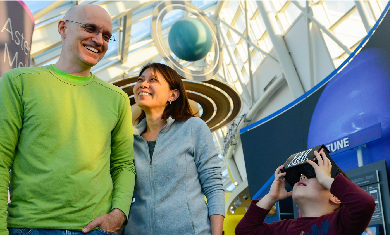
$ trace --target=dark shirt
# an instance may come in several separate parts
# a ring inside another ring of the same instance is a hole
[[[149,153],[151,160],[154,152],[154,150],[156,143],[156,141],[147,141],[149,149]]]
[[[264,223],[264,219],[269,211],[256,206],[257,200],[253,200],[248,210],[236,228],[236,235],[245,234],[254,234],[259,235],[263,234],[270,235],[312,235],[316,234],[327,235],[361,235],[369,223],[372,215],[375,209],[375,201],[369,194],[341,174],[339,174],[335,179],[330,189],[331,193],[341,200],[342,207],[336,211],[332,213],[318,217],[303,217],[295,219],[284,220],[272,223]]]

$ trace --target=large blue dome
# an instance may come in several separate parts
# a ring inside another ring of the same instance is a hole
[[[342,71],[329,81],[320,97],[313,114],[308,135],[308,148],[319,144],[328,143],[359,131],[374,125],[380,123],[381,127],[382,137],[366,144],[366,148],[363,148],[363,160],[364,164],[384,159],[387,159],[388,168],[390,168],[390,55],[383,50],[375,48],[369,48],[361,51]],[[356,151],[346,151],[335,156],[336,163],[345,170],[357,167]]]

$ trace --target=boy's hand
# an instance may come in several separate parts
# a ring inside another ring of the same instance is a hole
[[[316,175],[316,177],[320,184],[324,187],[328,189],[330,189],[331,186],[334,180],[331,176],[331,170],[332,166],[330,160],[327,158],[325,153],[321,150],[319,154],[316,150],[313,154],[317,157],[318,164],[310,160],[306,161],[314,168]]]
[[[286,182],[284,178],[283,178],[286,174],[286,172],[282,173],[280,171],[285,166],[281,165],[275,171],[275,178],[271,186],[269,193],[262,198],[256,205],[260,207],[267,210],[271,209],[272,207],[277,201],[282,200],[291,196],[292,195],[292,191],[288,192],[287,191],[285,187],[286,186]]]

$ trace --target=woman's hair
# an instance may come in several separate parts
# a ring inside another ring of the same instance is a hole
[[[162,119],[166,120],[170,116],[176,120],[183,121],[188,119],[194,116],[193,112],[191,109],[185,89],[182,80],[183,77],[178,74],[175,70],[168,66],[160,63],[151,63],[144,66],[141,70],[138,76],[141,76],[144,71],[150,68],[154,72],[159,72],[167,82],[171,90],[175,90],[175,89],[179,91],[179,97],[174,101],[166,106],[162,115]],[[135,121],[140,122],[146,116],[143,110],[141,114]]]

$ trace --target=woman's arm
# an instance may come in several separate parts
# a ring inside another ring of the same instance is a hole
[[[192,135],[194,139],[194,159],[196,167],[197,167],[198,175],[202,190],[207,199],[208,213],[210,217],[211,226],[213,235],[222,233],[224,215],[225,213],[225,195],[223,187],[221,171],[221,161],[218,157],[218,153],[215,147],[211,132],[205,123],[200,118],[195,118],[191,120],[192,122]]]
[[[221,171],[221,161],[218,157],[218,153],[213,140],[211,132],[205,122],[198,118],[192,118],[192,135],[194,139],[194,159],[198,174],[199,181],[201,185],[202,191],[207,198],[208,212],[209,215],[225,215],[225,199]]]
[[[224,216],[220,215],[212,215],[210,216],[211,226],[211,234],[214,235],[221,235],[223,230],[223,226]]]

